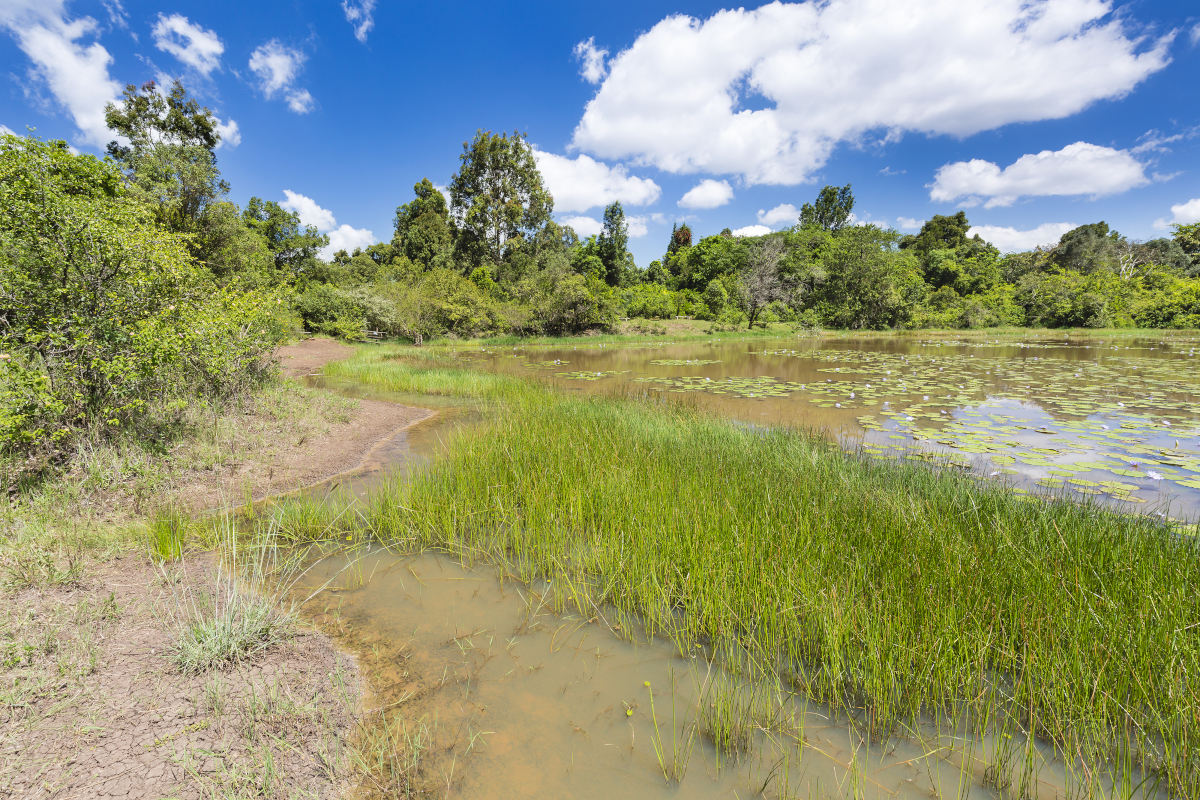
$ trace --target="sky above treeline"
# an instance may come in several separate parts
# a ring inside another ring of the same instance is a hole
[[[254,196],[278,201],[330,236],[330,251],[390,240],[394,208],[412,198],[412,185],[425,177],[444,187],[457,168],[461,145],[479,130],[524,132],[534,147],[559,218],[584,236],[599,232],[604,205],[619,199],[630,221],[631,249],[641,267],[663,254],[673,222],[687,222],[699,237],[728,228],[747,236],[788,227],[824,184],[853,185],[856,219],[911,233],[929,216],[965,209],[977,232],[1006,252],[1051,243],[1075,225],[1103,220],[1135,240],[1169,235],[1171,224],[1200,221],[1200,2],[1189,0],[830,0],[731,9],[712,3],[389,2],[385,0],[255,0],[251,2],[133,2],[129,0],[0,0],[0,128],[66,140],[83,152],[100,153],[109,138],[103,110],[129,84],[178,79],[222,121],[220,165],[237,203]]]

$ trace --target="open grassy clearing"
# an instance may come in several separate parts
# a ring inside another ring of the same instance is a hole
[[[674,404],[564,396],[532,383],[441,364],[433,353],[373,347],[328,371],[380,390],[467,395],[493,405],[488,424],[456,438],[448,455],[409,485],[394,487],[357,515],[331,519],[330,509],[284,506],[273,521],[290,537],[368,534],[401,546],[437,548],[494,561],[518,578],[550,577],[563,603],[584,610],[611,606],[619,619],[637,620],[687,651],[699,648],[732,664],[772,670],[807,695],[851,715],[879,734],[923,717],[981,733],[1034,733],[1079,766],[1078,789],[1089,794],[1105,770],[1129,776],[1144,766],[1164,788],[1181,797],[1200,794],[1200,596],[1200,554],[1194,541],[1152,521],[1074,503],[1031,500],[951,472],[857,457],[804,433],[747,429]]]

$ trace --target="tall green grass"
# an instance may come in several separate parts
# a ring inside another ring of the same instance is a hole
[[[389,541],[488,558],[519,577],[548,577],[583,611],[607,606],[677,643],[683,652],[700,647],[731,661],[767,665],[809,697],[864,720],[876,732],[930,716],[982,735],[1012,728],[1051,743],[1091,781],[1107,770],[1145,769],[1175,796],[1200,797],[1200,552],[1195,541],[1151,520],[1071,502],[1029,499],[953,471],[860,458],[803,432],[749,429],[678,406],[558,393],[538,385],[426,362],[364,357],[340,367],[370,385],[463,392],[498,404],[485,425],[457,436],[446,456],[407,484],[397,484],[352,516],[279,525],[298,537],[344,529]]]

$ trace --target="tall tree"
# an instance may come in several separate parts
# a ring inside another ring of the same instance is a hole
[[[1194,275],[1200,275],[1200,221],[1186,225],[1180,224],[1175,225],[1173,231],[1173,239],[1191,260],[1191,267],[1189,271]]]
[[[799,220],[801,227],[817,227],[830,231],[838,231],[849,223],[855,201],[851,189],[851,185],[847,184],[843,187],[825,186],[819,194],[814,204],[805,203],[802,207]]]
[[[451,204],[459,230],[457,245],[468,266],[473,267],[488,263],[500,265],[513,241],[531,237],[550,221],[554,201],[545,188],[530,146],[523,134],[496,134],[480,130],[472,141],[463,145],[459,170],[452,178],[450,186]]]
[[[1052,260],[1060,266],[1083,273],[1102,271],[1121,272],[1123,257],[1129,254],[1128,242],[1116,231],[1110,229],[1106,222],[1082,225],[1064,234],[1052,252]]]
[[[444,196],[433,185],[429,179],[425,178],[414,186],[415,200],[396,208],[395,233],[392,243],[397,252],[425,269],[452,266],[453,237],[448,208]]]
[[[275,201],[264,201],[257,197],[252,197],[243,212],[243,220],[247,226],[262,236],[273,255],[276,269],[282,278],[293,279],[300,276],[319,251],[329,243],[328,236],[321,235],[315,227],[301,225],[298,214],[285,210]]]
[[[923,256],[934,250],[954,250],[968,243],[967,233],[971,226],[964,211],[960,211],[953,215],[936,215],[926,221],[917,235],[903,237],[899,243],[900,249],[911,250],[919,255]]]
[[[226,194],[229,187],[220,177],[214,150],[220,140],[216,117],[189,96],[180,82],[176,80],[166,94],[152,81],[139,86],[127,85],[119,104],[109,103],[105,110],[106,124],[122,138],[108,143],[107,152],[122,168],[128,181],[152,203],[161,222],[176,231],[195,232],[200,226],[200,219],[206,208]]]
[[[748,328],[752,328],[763,310],[774,301],[790,301],[794,287],[793,283],[781,269],[786,253],[785,240],[780,234],[761,238],[749,246],[747,256],[747,266],[742,278],[748,317]]]
[[[605,208],[603,228],[597,240],[598,254],[604,266],[606,282],[611,286],[619,286],[626,282],[625,279],[631,258],[627,248],[628,240],[628,227],[621,204],[615,201]]]

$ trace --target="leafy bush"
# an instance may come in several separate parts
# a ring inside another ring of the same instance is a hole
[[[626,315],[632,318],[657,319],[667,319],[672,317],[676,314],[677,302],[676,294],[664,286],[657,284],[650,283],[636,285],[622,291],[622,298],[626,307]]]
[[[216,286],[211,273],[189,256],[186,237],[159,228],[150,209],[126,190],[120,172],[110,163],[70,152],[65,143],[4,135],[0,140],[0,340],[4,341],[0,385],[0,458],[17,467],[4,470],[8,478],[43,468],[66,452],[84,430],[100,435],[135,429],[146,430],[173,420],[191,396],[225,398],[264,373],[268,355],[289,326],[289,312],[280,297]]]

